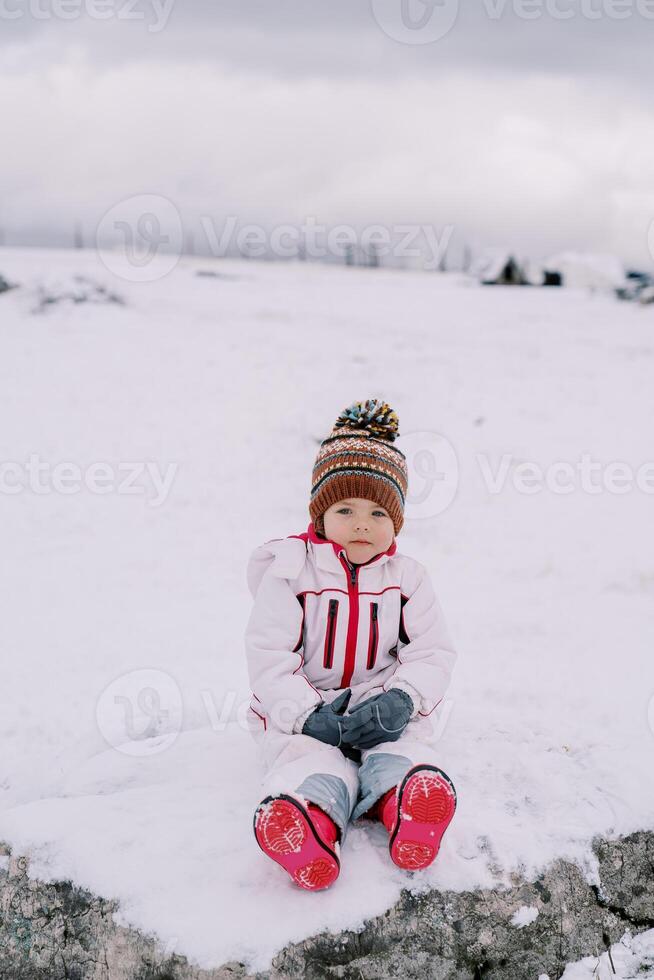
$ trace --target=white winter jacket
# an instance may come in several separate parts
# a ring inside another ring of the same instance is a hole
[[[343,688],[353,688],[349,708],[365,698],[396,686],[408,692],[414,701],[414,714],[428,715],[444,697],[456,657],[427,569],[414,559],[398,553],[396,542],[385,552],[358,566],[348,561],[345,547],[317,536],[312,522],[305,533],[268,541],[253,551],[247,566],[247,581],[255,601],[245,631],[246,654],[252,693],[251,711],[258,724],[288,733],[300,732],[309,713],[324,700],[330,702]]]

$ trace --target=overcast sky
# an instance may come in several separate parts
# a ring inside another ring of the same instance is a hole
[[[0,223],[6,242],[65,241],[79,221],[88,241],[106,212],[124,199],[154,194],[172,203],[200,249],[208,220],[219,234],[228,215],[269,227],[281,222],[396,226],[412,222],[453,228],[453,241],[478,247],[507,244],[534,257],[567,247],[616,252],[629,263],[651,266],[647,232],[654,217],[654,0],[470,0],[357,0],[20,0],[0,0],[0,106],[3,150],[0,156]]]

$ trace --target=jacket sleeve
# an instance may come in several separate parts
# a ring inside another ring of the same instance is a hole
[[[396,687],[406,691],[414,701],[413,717],[417,714],[429,714],[443,698],[449,684],[453,667],[457,657],[445,623],[444,616],[427,571],[422,565],[417,563],[417,582],[403,605],[397,666],[393,676],[383,685],[386,690]]]
[[[276,729],[289,733],[301,731],[299,724],[323,699],[320,693],[310,682],[302,670],[304,660],[302,643],[303,610],[287,579],[274,574],[269,567],[259,584],[245,632],[245,643],[248,671],[252,690]]]

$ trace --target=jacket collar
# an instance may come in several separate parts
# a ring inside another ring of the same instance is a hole
[[[306,542],[307,549],[311,551],[317,566],[323,570],[341,572],[346,571],[340,556],[347,561],[347,555],[345,547],[330,539],[319,537],[316,532],[312,521],[308,527],[307,531],[300,535],[292,536],[300,538]],[[380,553],[358,567],[365,568],[372,566],[377,567],[388,561],[397,552],[397,543],[394,539],[387,551]]]

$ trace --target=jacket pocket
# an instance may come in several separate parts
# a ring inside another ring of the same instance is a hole
[[[329,603],[328,617],[324,648],[323,662],[323,666],[328,669],[332,667],[333,663],[333,659],[334,645],[339,604],[339,600],[331,599]]]
[[[375,664],[379,639],[378,614],[378,603],[371,603],[370,608],[370,625],[367,664],[367,669],[371,669]]]

